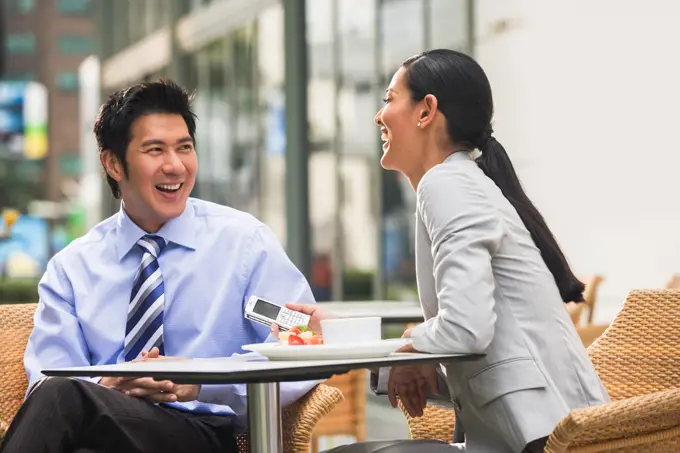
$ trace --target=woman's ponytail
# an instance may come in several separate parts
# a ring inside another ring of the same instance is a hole
[[[571,270],[567,261],[544,219],[528,197],[523,189],[508,155],[504,148],[492,135],[492,131],[489,127],[480,141],[477,145],[482,153],[476,160],[477,164],[489,178],[493,180],[516,210],[523,223],[530,233],[533,240],[540,251],[544,261],[553,275],[564,302],[579,302],[583,301],[584,284],[578,280]]]

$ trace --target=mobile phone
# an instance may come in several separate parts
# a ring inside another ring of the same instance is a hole
[[[245,317],[250,320],[269,326],[275,322],[283,332],[297,326],[307,326],[310,320],[310,316],[300,312],[294,311],[253,295],[247,302],[245,310]]]

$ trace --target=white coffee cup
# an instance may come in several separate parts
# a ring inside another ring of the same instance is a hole
[[[380,341],[382,336],[381,329],[381,323],[382,319],[379,317],[363,317],[359,318],[337,318],[322,320],[321,327],[324,344],[352,344],[359,343],[376,342]]]

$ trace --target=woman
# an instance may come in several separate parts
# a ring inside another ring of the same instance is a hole
[[[582,300],[583,284],[576,279],[544,220],[523,191],[506,152],[493,135],[491,125],[493,106],[490,84],[482,68],[469,56],[450,50],[431,50],[406,60],[393,77],[383,106],[374,119],[381,129],[384,153],[381,162],[383,168],[400,171],[408,178],[417,195],[416,260],[419,295],[426,321],[404,334],[413,341],[405,350],[432,353],[462,352],[486,354],[482,359],[441,365],[447,386],[435,390],[449,394],[457,411],[456,425],[464,428],[464,443],[453,445],[404,441],[387,444],[366,443],[337,448],[334,452],[438,452],[462,450],[487,453],[540,452],[557,423],[573,409],[601,404],[609,399],[591,363],[563,303]],[[393,406],[398,395],[411,415],[422,415],[427,385],[437,376],[435,367],[398,367],[391,370],[387,388]],[[314,307],[308,307],[315,327],[324,314]],[[472,151],[481,150],[481,155],[474,161]]]

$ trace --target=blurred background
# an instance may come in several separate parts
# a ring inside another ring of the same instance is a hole
[[[606,323],[612,320],[630,288],[664,288],[680,268],[680,212],[675,202],[680,153],[672,132],[678,121],[680,66],[678,57],[680,2],[665,0],[201,0],[2,0],[0,31],[0,212],[0,302],[35,302],[35,284],[51,256],[118,208],[103,181],[91,126],[102,99],[115,90],[142,80],[170,77],[195,92],[199,170],[194,196],[248,211],[267,223],[281,239],[292,259],[309,278],[319,301],[416,301],[413,252],[414,193],[398,173],[381,171],[379,131],[372,121],[391,76],[405,58],[429,48],[446,47],[472,54],[487,71],[495,95],[495,135],[505,146],[528,193],[543,214],[577,273],[587,280],[596,277],[597,308],[592,307],[588,322]]]

